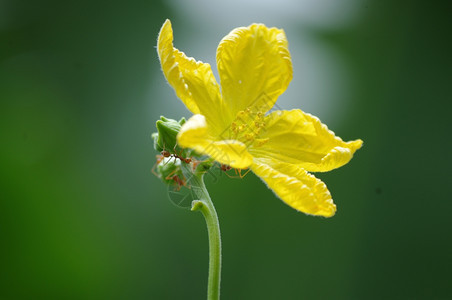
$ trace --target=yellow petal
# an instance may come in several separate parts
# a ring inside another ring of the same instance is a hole
[[[253,146],[249,150],[253,156],[270,159],[274,159],[297,165],[311,172],[325,172],[342,166],[349,162],[353,156],[354,152],[362,146],[362,140],[357,140],[348,142],[344,142],[341,138],[335,136],[334,132],[328,130],[327,126],[321,123],[319,119],[300,110],[293,110],[289,111],[276,111],[268,115],[265,119],[266,125],[265,130],[261,133],[260,138],[268,138],[268,142],[259,147]]]
[[[291,207],[307,214],[319,216],[330,217],[334,215],[336,211],[336,207],[326,186],[323,182],[307,172],[303,169],[294,165],[282,162],[272,163],[271,166],[256,158],[251,168],[253,172],[263,180],[268,186],[281,200]]]
[[[223,98],[231,110],[233,117],[239,111],[249,107],[265,112],[271,109],[279,96],[286,90],[292,78],[292,65],[286,37],[283,30],[275,28],[268,28],[262,24],[252,24],[251,26],[237,28],[230,32],[220,43],[216,55],[218,71],[219,72]]]
[[[225,129],[223,118],[220,113],[220,109],[223,105],[219,87],[213,74],[210,65],[186,56],[185,54],[177,49],[173,45],[173,33],[170,20],[166,20],[161,29],[158,38],[157,48],[162,70],[169,83],[174,89],[177,95],[191,112],[195,114],[201,113],[206,116],[210,125],[215,126],[218,131]]]
[[[201,154],[208,155],[220,163],[228,165],[234,168],[246,169],[252,164],[253,159],[246,149],[246,145],[236,140],[216,140],[209,132],[205,117],[198,114],[191,117],[182,127],[177,137],[178,143],[181,147],[193,149]]]

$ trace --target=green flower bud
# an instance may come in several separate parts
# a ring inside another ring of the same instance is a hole
[[[173,153],[176,148],[177,142],[177,138],[176,140],[177,135],[181,128],[181,124],[182,118],[179,122],[172,119],[168,119],[162,116],[156,123],[156,125],[158,132],[153,134],[152,136],[154,140],[154,147],[157,151],[161,152],[163,150],[169,151],[169,152]],[[183,119],[183,123],[185,123],[185,119]]]
[[[158,163],[157,168],[157,173],[160,178],[164,182],[167,184],[178,184],[178,182],[174,180],[175,176],[177,176],[181,181],[184,177],[181,168],[181,161],[173,158],[164,158]]]

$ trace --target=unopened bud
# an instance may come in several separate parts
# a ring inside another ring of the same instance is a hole
[[[160,152],[164,150],[172,152],[175,150],[177,143],[177,138],[176,140],[177,135],[181,128],[181,124],[185,123],[185,119],[181,119],[179,122],[175,120],[166,118],[162,116],[156,123],[156,125],[158,132],[153,134],[152,136],[154,140],[154,148]]]

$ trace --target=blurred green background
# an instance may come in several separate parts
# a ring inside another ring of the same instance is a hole
[[[277,105],[285,110],[297,107],[316,115],[343,139],[364,139],[364,146],[349,164],[333,172],[317,175],[327,183],[339,210],[332,219],[315,218],[294,211],[281,202],[252,174],[242,180],[223,178],[206,180],[219,215],[223,242],[222,299],[452,299],[452,200],[449,192],[451,181],[451,125],[452,75],[451,6],[449,1],[332,0],[318,1],[206,1],[62,1],[0,0],[0,299],[204,299],[206,294],[208,249],[206,229],[202,215],[177,208],[168,200],[166,188],[150,171],[156,160],[150,136],[160,115],[175,118],[191,116],[163,78],[155,49],[157,33],[166,18],[172,19],[176,46],[188,55],[215,65],[215,49],[221,38],[234,28],[257,22],[286,29],[294,66],[294,80]]]

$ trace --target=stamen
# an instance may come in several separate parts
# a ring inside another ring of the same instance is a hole
[[[245,135],[244,135],[247,140],[249,141],[254,140],[255,135],[250,133],[245,133]]]
[[[265,127],[264,116],[265,118],[265,113],[261,111],[253,111],[249,108],[244,109],[244,110],[237,112],[235,120],[231,124],[231,130],[234,134],[236,139],[249,144],[255,143],[256,146],[261,146],[268,142],[268,138],[264,139],[258,139],[258,137],[261,132]]]
[[[268,142],[269,140],[269,138],[265,138],[263,139],[255,139],[256,146],[260,147],[261,146],[262,146]]]
[[[237,124],[234,122],[232,122],[231,125],[231,130],[235,133],[237,133]]]
[[[244,131],[247,126],[247,124],[243,124],[238,127],[238,131],[240,132]]]

